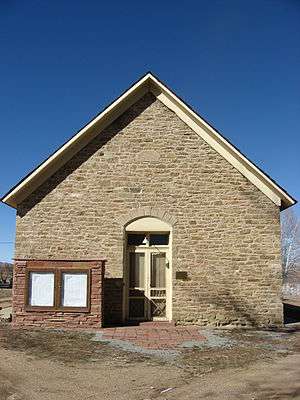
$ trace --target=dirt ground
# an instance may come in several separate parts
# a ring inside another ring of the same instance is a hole
[[[0,287],[0,299],[6,298],[10,298],[11,300],[12,293],[12,289],[1,289]]]
[[[110,399],[123,400],[178,399],[183,400],[214,399],[247,399],[251,400],[286,399],[300,399],[300,332],[294,332],[222,331],[216,333],[231,345],[184,349],[174,358],[157,357],[124,351],[107,344],[91,340],[94,335],[56,331],[29,331],[13,330],[9,324],[1,324],[0,329],[0,400],[34,400],[38,399],[49,400]]]

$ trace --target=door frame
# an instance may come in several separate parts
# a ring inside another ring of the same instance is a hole
[[[148,320],[159,321],[172,321],[172,275],[172,231],[171,230],[167,232],[156,232],[152,231],[148,232],[131,232],[129,231],[125,232],[124,248],[123,279],[124,277],[123,292],[123,322],[130,321],[140,321],[145,319],[129,319],[129,253],[134,252],[145,253],[145,272],[147,275],[146,281],[150,282],[150,268],[151,262],[150,258],[152,253],[164,252],[168,261],[168,266],[166,270],[166,317],[157,317]],[[169,245],[141,246],[127,246],[127,234],[131,233],[136,234],[169,234]],[[149,290],[151,289],[149,284]]]

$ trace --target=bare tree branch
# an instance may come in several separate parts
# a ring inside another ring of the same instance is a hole
[[[289,273],[297,268],[297,266],[300,266],[300,220],[293,210],[290,208],[283,213],[281,222],[282,228],[282,251],[283,273],[285,279]]]

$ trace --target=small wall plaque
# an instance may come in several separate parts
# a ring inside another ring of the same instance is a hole
[[[181,280],[188,280],[188,275],[187,271],[176,271],[176,279]]]

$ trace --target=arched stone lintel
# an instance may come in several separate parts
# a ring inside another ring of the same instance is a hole
[[[175,217],[171,215],[168,211],[155,207],[146,207],[136,208],[131,210],[127,213],[115,219],[123,226],[125,226],[133,221],[143,217],[152,217],[160,219],[168,224],[173,227],[176,223],[177,221]]]

